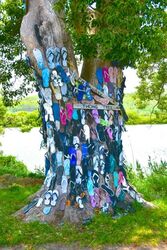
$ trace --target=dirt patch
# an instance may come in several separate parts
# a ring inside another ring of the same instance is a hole
[[[30,186],[39,185],[37,184],[42,185],[43,181],[42,179],[39,179],[27,177],[16,177],[9,174],[5,174],[5,175],[0,176],[0,189],[3,188],[7,188],[14,184],[17,184],[23,186],[23,187]]]
[[[48,244],[36,246],[22,246],[8,247],[4,247],[0,248],[0,250],[96,250],[94,249],[99,250],[167,250],[167,243],[161,243],[160,245],[156,246],[113,246],[95,247],[93,248],[89,247],[85,247],[81,248],[78,246],[77,245],[65,246],[58,244]]]

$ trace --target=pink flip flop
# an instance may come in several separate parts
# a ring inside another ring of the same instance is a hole
[[[108,69],[107,67],[103,67],[102,70],[104,82],[109,83],[110,82],[110,78],[109,74]]]
[[[67,116],[66,118],[66,113],[65,109],[61,108],[60,111],[60,120],[62,125],[65,126],[66,124],[66,120]]]
[[[106,130],[110,139],[113,140],[113,135],[112,130],[109,126]]]
[[[99,124],[100,122],[99,113],[98,115],[98,110],[97,109],[93,109],[92,111],[92,115],[96,123]]]
[[[94,195],[90,196],[90,202],[92,207],[95,208],[96,206],[96,201]]]
[[[73,111],[73,105],[71,103],[67,103],[66,106],[67,115],[67,119],[70,121],[72,119]]]
[[[111,67],[109,67],[108,71],[110,79],[110,82],[113,83],[114,83],[114,69],[111,65]]]
[[[118,68],[116,67],[114,67],[113,73],[114,81],[115,85],[116,84],[118,75]]]
[[[77,149],[76,152],[76,156],[77,160],[76,164],[80,166],[81,165],[82,157],[82,151],[79,149]]]

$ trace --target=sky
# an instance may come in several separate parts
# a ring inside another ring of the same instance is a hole
[[[131,93],[136,91],[135,88],[136,87],[139,85],[140,81],[140,80],[137,75],[136,72],[136,70],[129,67],[123,71],[125,76],[126,76],[126,84],[125,93]]]

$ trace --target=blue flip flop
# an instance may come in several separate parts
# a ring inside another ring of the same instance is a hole
[[[23,213],[25,214],[32,208],[37,204],[38,200],[38,198],[35,199],[30,203],[23,209]]]
[[[53,111],[54,121],[57,121],[55,120],[60,121],[60,107],[58,103],[53,103],[52,107]]]
[[[91,178],[89,176],[87,183],[87,188],[89,196],[93,196],[94,194],[93,182]]]
[[[118,172],[114,171],[113,175],[114,179],[114,187],[117,188],[118,186],[119,175]]]
[[[43,70],[42,68],[42,72],[43,86],[44,88],[48,88],[49,87],[50,77],[50,70],[48,68],[44,68]]]
[[[55,61],[54,59],[55,63],[55,67],[59,65],[60,65],[61,54],[60,53],[60,48],[56,47],[55,47],[54,51],[55,59],[54,57]]]
[[[56,68],[57,71],[61,78],[63,82],[67,84],[70,83],[70,79],[67,75],[65,71],[61,65],[57,65]]]
[[[88,155],[88,145],[85,143],[81,145],[82,157],[82,159],[85,159]]]
[[[78,120],[79,118],[77,109],[73,109],[73,112],[72,117],[74,120]]]
[[[72,166],[76,166],[76,160],[77,162],[76,157],[76,151],[75,147],[70,146],[68,150],[68,153],[70,157],[70,165]]]
[[[52,206],[46,206],[43,208],[43,212],[46,216],[47,215],[51,212]]]
[[[85,90],[85,93],[88,101],[92,101],[93,99],[93,97],[91,93],[91,89],[88,82],[87,82]]]
[[[98,82],[102,87],[103,85],[103,75],[102,68],[97,68],[96,71],[96,77],[98,81]]]
[[[83,99],[83,97],[85,93],[84,87],[82,83],[80,84],[79,84],[78,88],[77,99],[78,101],[82,101]]]
[[[47,49],[46,52],[46,56],[48,63],[48,65],[50,69],[54,69],[55,67],[54,57],[55,57],[54,53],[54,49],[55,48],[51,47]]]

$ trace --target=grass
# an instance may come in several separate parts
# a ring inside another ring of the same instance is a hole
[[[145,244],[156,245],[167,238],[167,183],[167,172],[165,169],[165,165],[160,166],[159,170],[157,169],[149,176],[141,178],[141,171],[135,173],[129,169],[128,174],[130,179],[139,191],[143,192],[144,197],[158,206],[156,209],[149,209],[141,207],[139,204],[135,204],[135,212],[118,219],[112,219],[110,215],[104,214],[100,214],[94,217],[93,221],[87,225],[82,225],[78,226],[65,224],[61,226],[56,227],[50,224],[45,224],[37,222],[25,223],[11,215],[29,202],[28,197],[40,188],[42,181],[38,176],[30,177],[30,173],[21,173],[19,167],[17,169],[16,165],[21,166],[21,163],[13,159],[13,167],[17,173],[13,177],[13,172],[11,172],[12,164],[7,157],[6,162],[4,157],[0,165],[0,201],[0,230],[2,237],[0,237],[0,246],[11,246],[23,244],[29,246],[31,250],[36,245],[50,243],[77,244],[81,246],[89,246],[97,248],[103,245],[128,245],[132,244],[139,245]],[[5,170],[7,161],[9,164],[9,174],[5,171],[5,176],[2,170]]]

